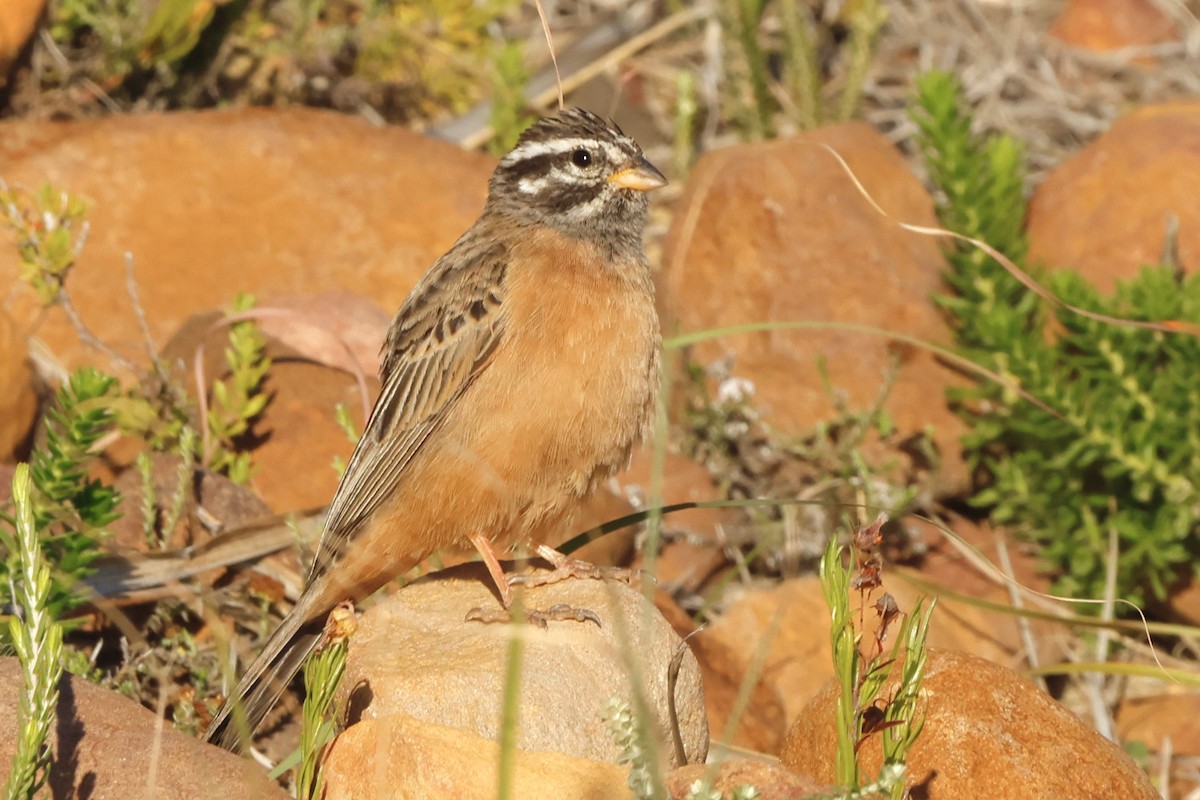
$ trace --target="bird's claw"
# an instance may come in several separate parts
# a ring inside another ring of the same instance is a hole
[[[525,621],[546,630],[550,621],[573,621],[582,623],[590,621],[602,628],[599,616],[594,612],[588,609],[574,607],[567,604],[557,604],[545,609],[529,609],[524,611],[523,617]],[[465,617],[465,621],[478,621],[486,624],[510,622],[518,618],[510,608],[496,607],[487,608],[477,607],[470,610]]]

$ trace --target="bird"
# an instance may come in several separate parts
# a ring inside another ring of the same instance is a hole
[[[499,594],[499,609],[473,609],[466,616],[486,622],[506,618],[517,584],[537,585],[574,577],[604,577],[604,571],[531,540],[535,533],[566,524],[583,498],[627,464],[635,447],[649,436],[661,370],[661,334],[643,238],[650,192],[668,182],[635,141],[612,122],[581,108],[566,108],[529,126],[492,172],[482,215],[415,285],[391,322],[380,356],[381,390],[332,499],[304,591],[209,724],[204,739],[236,752],[242,749],[319,641],[328,613],[339,603],[360,601],[437,551],[477,549]],[[506,575],[496,554],[518,546],[530,547],[553,568],[534,577]],[[547,619],[586,619],[589,612],[559,607],[525,612],[544,625]]]

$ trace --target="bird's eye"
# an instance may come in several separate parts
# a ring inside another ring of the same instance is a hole
[[[588,167],[592,162],[592,155],[587,149],[579,148],[572,152],[571,157],[572,163],[578,167]]]

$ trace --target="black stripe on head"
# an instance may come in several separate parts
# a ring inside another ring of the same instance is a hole
[[[639,248],[648,199],[644,193],[624,188],[608,180],[617,172],[642,158],[641,148],[615,125],[583,109],[569,109],[535,123],[521,135],[515,148],[501,160],[489,184],[488,213],[501,214],[519,223],[550,226],[574,236],[599,240],[607,245],[619,239],[622,247]],[[581,161],[573,156],[581,149],[588,152],[592,159]]]
[[[607,187],[602,183],[585,183],[583,184],[551,185],[534,197],[533,203],[545,211],[550,213],[557,212],[567,214],[573,209],[592,201],[605,192]]]

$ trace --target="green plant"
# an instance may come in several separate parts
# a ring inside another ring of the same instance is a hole
[[[494,29],[515,0],[156,0],[58,0],[50,6],[47,37],[33,42],[40,69],[25,74],[31,89],[16,100],[17,114],[31,107],[52,107],[77,114],[79,107],[101,102],[108,110],[190,108],[230,104],[276,104],[282,101],[371,113],[395,121],[427,118],[474,103],[484,94],[488,71],[501,42]]]
[[[756,532],[746,558],[765,557],[768,571],[791,575],[815,567],[824,544],[840,525],[851,523],[849,508],[863,503],[903,513],[917,503],[923,493],[918,472],[937,463],[936,452],[928,433],[903,438],[884,407],[897,375],[894,369],[882,375],[878,394],[868,406],[855,409],[831,383],[822,360],[817,367],[834,414],[798,435],[783,434],[762,420],[754,405],[754,387],[744,380],[726,376],[713,392],[704,368],[688,363],[688,385],[680,435],[681,452],[702,464],[712,473],[720,496],[729,500],[748,497],[802,499],[803,505],[765,505],[746,509]]]
[[[845,4],[838,18],[819,21],[806,4],[787,0],[722,0],[718,7],[727,42],[725,72],[734,125],[749,139],[765,139],[775,136],[778,114],[783,113],[794,126],[807,130],[829,121],[844,121],[855,116],[878,35],[887,19],[887,10],[879,0],[863,0]],[[825,101],[821,63],[827,63],[840,74],[841,92],[832,108]],[[767,29],[778,29],[778,36],[767,36]],[[834,34],[834,29],[843,30],[844,37]],[[768,25],[768,17],[778,20]]]
[[[9,577],[14,586],[14,603],[22,612],[9,617],[9,633],[22,668],[23,685],[19,695],[17,717],[19,730],[11,770],[5,785],[5,800],[31,800],[47,780],[51,759],[51,752],[47,740],[54,721],[62,669],[62,630],[49,606],[52,590],[50,567],[43,556],[34,507],[32,479],[28,465],[19,464],[13,477],[12,492],[15,514],[16,571]]]
[[[0,180],[0,203],[4,209],[6,224],[15,235],[21,278],[30,285],[44,304],[51,304],[57,300],[64,281],[73,266],[86,238],[87,230],[86,215],[87,203],[46,183],[38,190],[32,193],[19,187],[10,187]]]
[[[902,775],[908,751],[919,735],[925,719],[917,701],[924,672],[928,626],[937,599],[925,607],[923,598],[916,602],[911,613],[905,615],[894,638],[890,630],[902,613],[889,594],[881,594],[872,607],[878,619],[874,636],[866,637],[863,620],[868,597],[882,586],[882,558],[877,554],[886,517],[882,515],[871,525],[853,534],[853,563],[843,564],[844,551],[832,537],[821,560],[819,574],[825,599],[831,615],[831,640],[835,675],[841,689],[835,711],[836,739],[836,774],[841,788],[860,791],[864,786],[858,763],[858,749],[867,737],[881,735],[884,766],[892,776]],[[885,780],[892,800],[904,797],[904,781]],[[898,667],[890,697],[884,697],[882,692],[890,671]],[[851,594],[859,594],[858,626],[851,605]],[[890,637],[892,644],[885,657],[885,643]]]
[[[224,357],[230,376],[226,379],[214,380],[211,385],[212,403],[207,415],[207,421],[214,444],[208,455],[208,467],[214,471],[225,472],[234,482],[245,483],[252,475],[252,465],[249,452],[240,449],[238,440],[249,433],[252,424],[264,410],[271,397],[263,391],[263,383],[272,361],[265,353],[265,338],[254,321],[244,320],[230,326]],[[232,315],[247,311],[255,304],[252,295],[241,293],[236,296],[231,311]]]
[[[54,565],[55,574],[46,604],[55,619],[80,602],[73,589],[76,582],[90,573],[92,564],[99,555],[105,526],[116,519],[119,496],[115,490],[87,476],[85,467],[94,455],[92,451],[99,441],[113,429],[113,415],[109,405],[117,390],[115,379],[86,367],[74,373],[56,395],[56,406],[47,413],[45,442],[31,454],[32,502],[35,527],[42,539],[42,547],[48,562]],[[0,543],[6,555],[1,567],[0,586],[6,586],[15,570],[20,550],[16,535],[16,519],[4,517],[8,532],[0,528]]]
[[[334,609],[326,625],[325,640],[304,664],[305,699],[303,703],[299,766],[296,773],[296,797],[300,800],[314,800],[322,795],[322,783],[319,767],[326,745],[333,739],[334,731],[331,713],[335,694],[344,672],[350,637],[354,627],[354,610],[349,603]]]
[[[940,221],[950,230],[984,241],[1016,263],[1022,262],[1029,247],[1023,225],[1026,211],[1024,153],[1022,145],[1010,136],[978,137],[971,133],[972,117],[961,108],[961,88],[954,75],[933,70],[917,78],[917,98],[911,116],[921,132],[918,141],[929,174],[942,195],[937,206]],[[948,291],[935,299],[946,311],[959,344],[986,367],[1002,370],[1009,359],[1022,357],[1041,337],[1042,317],[1038,298],[1004,267],[978,248],[956,243],[947,248],[948,269],[942,275]],[[1008,345],[998,354],[997,342]]]
[[[521,133],[537,118],[527,110],[525,93],[529,80],[529,73],[524,60],[524,49],[520,42],[508,42],[502,46],[496,55],[492,76],[493,94],[491,121],[493,136],[488,144],[489,151],[496,156],[502,156],[515,146]]]
[[[971,501],[1041,545],[1043,556],[1057,569],[1059,590],[1075,596],[1102,597],[1110,531],[1117,533],[1117,594],[1135,603],[1164,597],[1170,585],[1200,561],[1200,388],[1195,379],[1195,365],[1200,362],[1200,338],[1121,323],[1119,319],[1200,321],[1200,276],[1181,277],[1166,267],[1146,267],[1106,296],[1069,268],[1033,274],[1060,303],[1054,306],[1052,328],[1038,296],[983,253],[954,247],[948,252],[947,296],[942,300],[966,354],[1040,400],[1040,406],[994,384],[951,395],[972,428],[963,441],[970,463],[989,479]],[[958,83],[946,74],[929,74],[919,81],[918,107],[914,110],[929,171],[943,194],[938,213],[947,228],[984,240],[1019,264],[1025,253],[1022,157],[1017,143],[971,135],[969,115],[960,110]]]
[[[476,98],[479,84],[486,85],[485,75],[493,62],[497,46],[487,29],[514,6],[512,0],[407,0],[403,2],[370,2],[363,23],[358,27],[359,48],[355,62],[355,72],[364,79],[394,85],[407,94],[406,100],[413,108],[409,111],[423,117],[447,108],[461,110]]]

